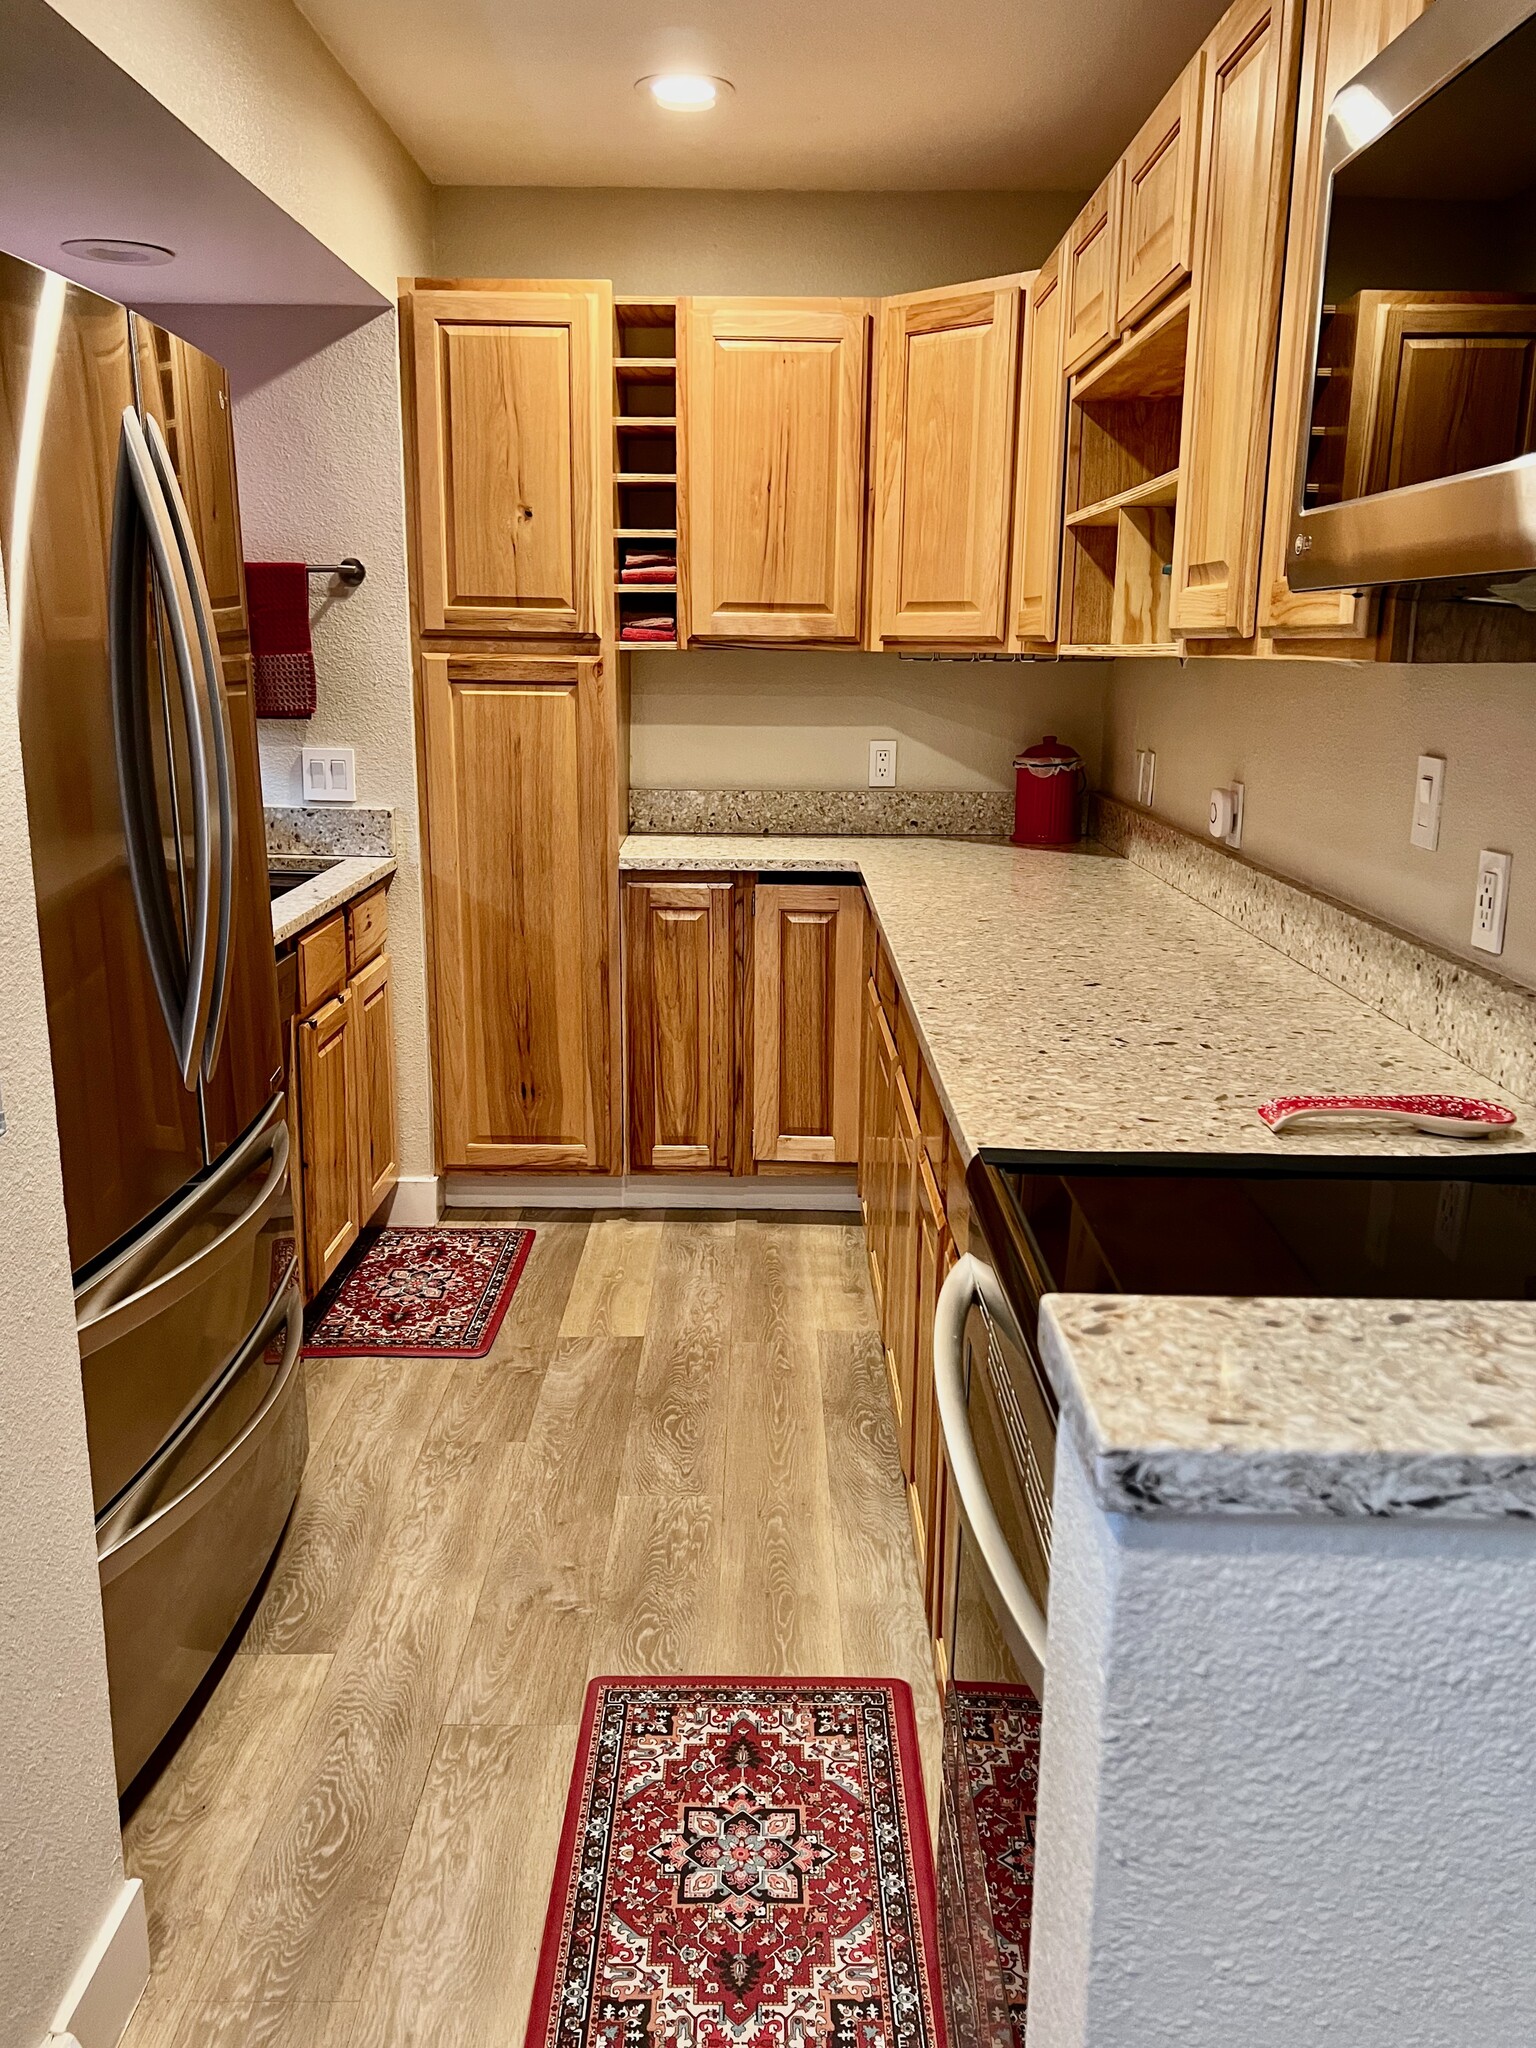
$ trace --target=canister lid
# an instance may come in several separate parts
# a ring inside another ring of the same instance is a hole
[[[1047,735],[1039,742],[1021,752],[1014,760],[1015,768],[1026,768],[1033,774],[1042,775],[1076,769],[1082,766],[1081,756],[1070,744],[1062,742],[1054,735]]]

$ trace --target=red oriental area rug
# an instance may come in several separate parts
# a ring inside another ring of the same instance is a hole
[[[587,1700],[530,2015],[526,2048],[650,2048],[678,2042],[704,2048],[946,2048],[937,1994],[934,1884],[910,1689],[896,1680],[692,1678],[672,1680],[594,1679]]]
[[[344,1268],[321,1293],[310,1312],[306,1352],[311,1356],[482,1357],[492,1347],[535,1237],[531,1228],[387,1228],[374,1234],[357,1260]]]
[[[955,2036],[962,2042],[981,2042],[992,2048],[1025,2048],[1042,1708],[1032,1691],[1020,1685],[987,1684],[952,1682],[946,1702],[946,1785],[963,1782],[967,1795],[958,1815],[947,1815],[943,1912],[947,1928],[962,1920],[964,1936],[947,1938],[946,1961],[964,1947],[963,1968],[949,1986]],[[956,1916],[954,1894],[963,1892],[965,1904]]]

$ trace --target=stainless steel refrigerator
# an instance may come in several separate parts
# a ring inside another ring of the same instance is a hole
[[[88,1430],[119,1786],[130,1784],[196,1694],[270,1561],[297,1491],[308,1442],[299,1362],[303,1314],[294,1277],[283,1076],[227,386],[219,367],[160,328],[54,275],[0,255],[0,553],[6,580]]]

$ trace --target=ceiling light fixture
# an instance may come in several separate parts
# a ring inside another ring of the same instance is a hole
[[[687,112],[708,111],[714,107],[722,91],[729,92],[733,89],[728,80],[695,74],[659,74],[637,80],[637,89],[647,90],[659,106],[668,111]]]
[[[64,241],[60,245],[63,251],[73,256],[91,261],[126,267],[159,267],[175,261],[175,252],[164,246],[146,242],[91,237]]]

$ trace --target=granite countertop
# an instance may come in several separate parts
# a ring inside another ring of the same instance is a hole
[[[1056,1295],[1045,1297],[1040,1318],[1041,1353],[1099,1504],[1122,1514],[1536,1519],[1536,1303]]]
[[[311,880],[287,892],[272,902],[274,944],[281,944],[396,872],[397,862],[390,856],[347,857],[333,862]],[[281,870],[282,859],[272,859],[273,870]]]
[[[1244,1158],[1262,1169],[1301,1159],[1381,1156],[1485,1162],[1536,1150],[1536,1109],[1133,863],[1096,848],[1031,851],[994,843],[893,838],[629,835],[619,858],[623,870],[845,871],[861,874],[931,1071],[965,1156],[1058,1163],[1096,1153]],[[1256,1104],[1275,1093],[1405,1090],[1497,1097],[1518,1111],[1519,1130],[1473,1142],[1381,1127],[1296,1129],[1277,1138],[1257,1119]]]

